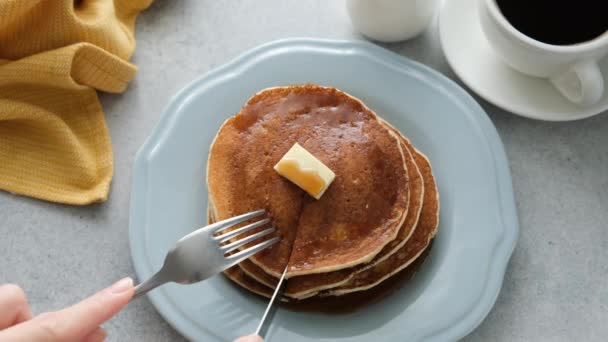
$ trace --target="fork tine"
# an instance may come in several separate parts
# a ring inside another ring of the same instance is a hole
[[[234,230],[224,234],[217,236],[213,236],[212,239],[216,241],[220,241],[220,243],[225,242],[229,239],[241,234],[259,227],[264,225],[270,222],[270,219],[266,218],[266,219],[261,220],[245,226]]]
[[[263,250],[280,241],[280,237],[275,237],[265,241],[234,254],[226,257],[227,261],[228,259],[232,265],[233,265],[242,261]]]
[[[264,214],[266,210],[263,209],[251,212],[237,216],[221,221],[212,224],[206,227],[207,230],[211,230],[211,232],[219,232],[225,229],[235,225],[246,221],[250,219]]]
[[[226,245],[218,247],[223,252],[228,253],[244,245],[264,236],[271,234],[277,230],[273,227],[272,227],[256,233],[248,236]]]

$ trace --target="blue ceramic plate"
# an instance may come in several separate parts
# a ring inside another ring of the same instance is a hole
[[[196,80],[175,96],[151,135],[137,155],[134,167],[130,219],[130,242],[133,261],[138,277],[145,280],[159,269],[166,253],[177,239],[205,224],[207,194],[205,178],[206,163],[209,146],[222,122],[236,113],[249,97],[261,89],[281,85],[311,83],[336,87],[357,97],[403,132],[432,161],[441,199],[440,227],[431,252],[417,275],[389,297],[355,312],[346,314],[327,314],[278,310],[267,336],[268,340],[293,342],[306,340],[335,341],[449,341],[464,337],[481,322],[492,307],[500,290],[506,266],[517,239],[518,226],[508,165],[503,147],[495,128],[480,106],[456,84],[433,70],[369,43],[304,39],[275,42],[261,46]],[[220,275],[198,284],[190,286],[170,284],[151,292],[149,298],[166,320],[189,339],[199,341],[225,341],[253,332],[267,302],[237,288]]]

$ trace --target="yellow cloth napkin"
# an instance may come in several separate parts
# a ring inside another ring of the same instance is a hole
[[[135,48],[134,31],[135,20],[139,12],[149,6],[153,0],[0,0],[0,189],[45,200],[73,204],[85,204],[106,200],[113,172],[113,160],[110,140],[102,109],[96,94],[96,89],[108,92],[122,92],[136,73],[136,67],[127,62]]]

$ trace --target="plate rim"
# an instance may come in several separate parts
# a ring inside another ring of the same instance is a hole
[[[519,235],[519,228],[510,172],[503,144],[494,125],[480,105],[463,89],[456,83],[432,68],[365,41],[355,40],[338,40],[307,38],[288,38],[269,42],[258,46],[241,54],[227,63],[212,70],[196,78],[185,86],[172,97],[146,140],[137,153],[132,167],[129,224],[129,242],[132,262],[139,279],[144,272],[146,258],[140,258],[141,252],[145,257],[146,251],[137,235],[145,223],[145,198],[149,161],[155,150],[162,142],[163,133],[170,130],[171,120],[196,89],[203,84],[221,80],[232,72],[238,74],[238,69],[250,65],[255,65],[257,59],[264,57],[268,51],[285,49],[291,47],[331,50],[342,53],[354,53],[363,55],[368,54],[396,68],[407,66],[431,76],[456,93],[464,104],[478,112],[476,124],[483,125],[485,129],[479,129],[488,143],[494,166],[494,173],[499,199],[497,203],[502,223],[502,236],[492,254],[491,266],[486,274],[487,281],[474,308],[458,322],[438,331],[421,334],[422,339],[440,338],[444,340],[457,340],[467,335],[482,322],[493,307],[501,289],[506,269]],[[195,340],[187,323],[174,318],[178,315],[184,316],[166,296],[162,288],[148,294],[150,300],[159,314],[174,328],[189,340]]]
[[[442,50],[446,60],[451,69],[463,83],[477,95],[492,104],[506,111],[519,116],[535,120],[551,122],[567,122],[581,120],[593,117],[602,114],[608,110],[608,105],[598,111],[584,107],[577,115],[573,115],[572,118],[564,118],[552,117],[549,112],[540,112],[527,110],[518,106],[510,106],[508,101],[504,101],[490,94],[479,87],[464,74],[461,69],[457,67],[458,63],[455,63],[451,54],[447,52],[450,49],[446,49],[446,36],[448,30],[446,22],[447,22],[449,4],[444,4],[440,11],[438,21],[439,39]],[[608,59],[608,56],[603,57]]]

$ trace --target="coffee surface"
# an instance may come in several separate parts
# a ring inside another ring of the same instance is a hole
[[[503,15],[512,26],[522,33],[536,40],[553,45],[569,45],[586,42],[595,39],[608,31],[608,17],[605,10],[606,4],[603,0],[566,1],[544,0],[495,0]]]

